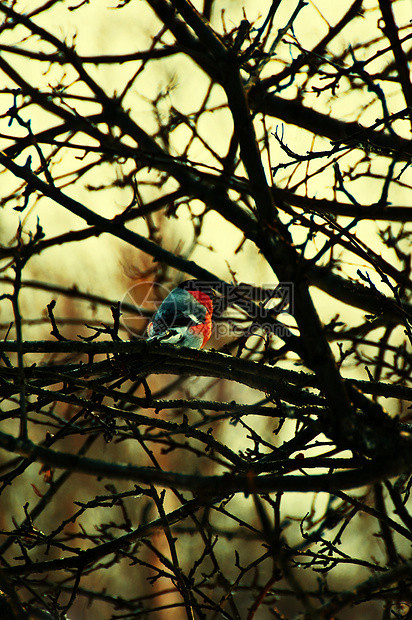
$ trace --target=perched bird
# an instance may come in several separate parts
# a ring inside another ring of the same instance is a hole
[[[196,280],[188,280],[178,285],[164,300],[161,304],[147,329],[148,341],[153,341],[200,349],[206,344],[210,337],[212,329],[212,321],[214,292],[209,284]]]

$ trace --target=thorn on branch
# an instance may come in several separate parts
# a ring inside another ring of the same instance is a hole
[[[68,339],[61,335],[57,326],[53,311],[56,305],[56,301],[52,300],[47,306],[48,314],[52,327],[50,334],[55,337],[58,341],[67,341]]]
[[[119,301],[116,306],[111,306],[111,310],[113,319],[113,327],[110,327],[103,324],[103,328],[96,327],[86,324],[84,326],[95,331],[94,335],[88,336],[84,336],[78,335],[83,341],[90,342],[94,340],[102,334],[107,334],[111,337],[113,341],[122,341],[118,334],[120,327],[120,318],[121,314]]]
[[[113,319],[113,327],[110,331],[113,340],[115,341],[119,341],[121,340],[118,334],[118,333],[120,326],[120,317],[122,313],[121,314],[120,307],[120,301],[119,303],[118,301],[116,306],[111,306],[111,310]]]
[[[340,191],[345,194],[345,195],[350,201],[350,202],[356,206],[360,207],[359,203],[355,198],[344,186],[343,179],[339,166],[337,162],[334,162],[335,180],[336,178],[337,191]]]

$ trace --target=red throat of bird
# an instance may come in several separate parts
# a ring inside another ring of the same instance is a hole
[[[203,292],[204,291],[195,290],[193,291],[189,291],[192,296],[203,305],[206,309],[206,315],[204,323],[201,325],[192,326],[192,330],[203,334],[203,342],[201,348],[205,345],[211,336],[212,326],[213,302],[209,295]]]

